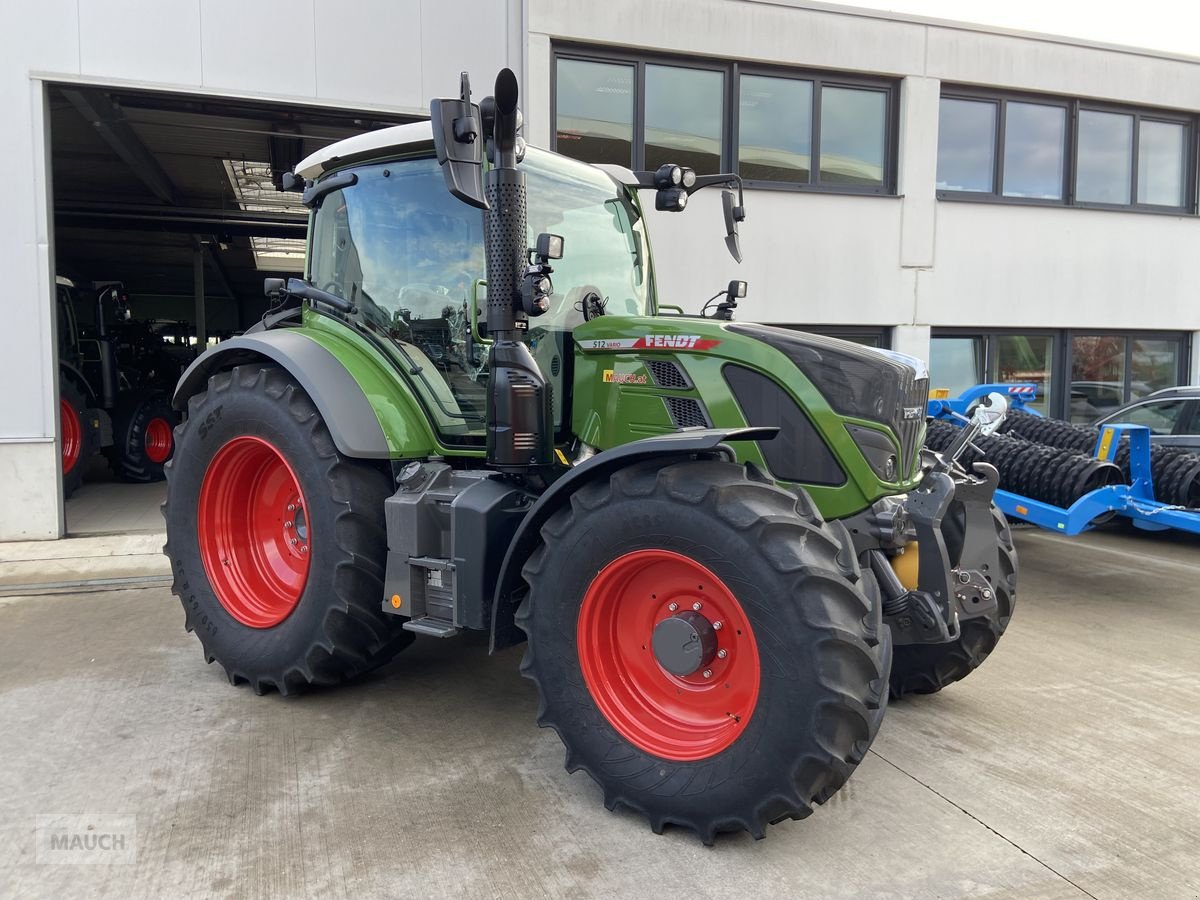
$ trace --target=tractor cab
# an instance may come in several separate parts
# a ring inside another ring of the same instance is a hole
[[[422,370],[416,385],[448,442],[484,437],[488,377],[487,287],[482,216],[447,192],[432,146],[429,124],[392,127],[378,133],[379,146],[368,161],[344,166],[315,154],[298,167],[298,175],[315,180],[306,279],[313,286],[352,303],[356,322],[403,351]],[[564,379],[569,377],[570,332],[585,321],[584,298],[591,296],[609,314],[643,316],[654,312],[654,280],[648,241],[636,195],[597,168],[529,147],[521,164],[529,180],[528,245],[533,247],[540,232],[561,236],[566,251],[553,265],[553,291],[545,314],[529,322],[528,339],[533,356],[553,387],[555,430],[564,425]],[[321,187],[335,180],[344,186],[323,193]]]

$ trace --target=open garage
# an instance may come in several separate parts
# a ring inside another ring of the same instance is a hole
[[[247,329],[268,310],[263,288],[264,276],[294,277],[303,271],[306,213],[298,194],[283,192],[283,177],[302,157],[340,138],[409,119],[347,111],[95,86],[47,84],[54,221],[54,259],[66,529],[70,535],[161,529],[162,467],[172,452],[170,394],[183,369],[202,349]]]

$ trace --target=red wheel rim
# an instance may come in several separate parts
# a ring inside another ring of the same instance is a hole
[[[79,460],[82,447],[82,429],[79,416],[73,405],[66,398],[60,398],[60,423],[62,454],[62,469],[64,474],[71,472]]]
[[[296,607],[308,578],[311,535],[298,479],[280,452],[270,443],[257,437],[243,436],[232,439],[219,449],[205,472],[198,504],[198,530],[200,554],[208,579],[223,607],[238,621],[253,628],[269,628],[282,622]]]
[[[146,455],[151,462],[158,463],[163,463],[170,457],[173,447],[173,434],[171,424],[165,419],[158,416],[149,421],[146,427],[144,436]]]
[[[577,627],[578,654],[583,677],[594,701],[611,725],[636,747],[662,758],[683,761],[705,759],[727,748],[742,735],[756,706],[760,677],[759,655],[750,621],[732,592],[706,567],[681,554],[650,548],[625,554],[605,566],[589,586],[581,606]],[[662,621],[689,611],[697,612],[715,629],[716,645],[712,659],[690,674],[680,676],[667,671],[660,663],[651,644],[654,630]]]

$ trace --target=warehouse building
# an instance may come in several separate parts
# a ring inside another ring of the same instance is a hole
[[[85,483],[65,508],[61,456],[79,440],[63,425],[64,357],[76,353],[82,382],[106,315],[139,326],[116,384],[84,388],[115,396],[169,376],[203,347],[253,325],[265,311],[261,277],[302,271],[304,211],[282,188],[282,175],[306,154],[343,136],[427,116],[428,98],[456,93],[460,69],[471,70],[479,97],[498,68],[511,65],[522,80],[527,140],[585,160],[650,169],[669,159],[705,172],[738,170],[748,188],[741,267],[723,254],[717,198],[700,194],[685,213],[652,216],[662,300],[694,310],[732,277],[750,282],[739,316],[906,350],[930,361],[933,386],[955,390],[984,379],[1036,381],[1047,412],[1086,421],[1157,387],[1200,380],[1193,348],[1200,326],[1193,276],[1200,231],[1196,204],[1200,59],[791,0],[612,0],[603,4],[549,0],[377,0],[237,3],[229,0],[49,0],[0,35],[0,96],[8,125],[0,141],[7,183],[0,252],[8,278],[6,327],[0,333],[0,539],[51,538],[76,531],[92,486]],[[122,502],[92,491],[91,506]]]

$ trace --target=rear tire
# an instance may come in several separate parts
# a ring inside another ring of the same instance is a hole
[[[140,483],[161,481],[164,477],[164,466],[174,450],[173,432],[180,419],[164,393],[136,391],[124,394],[119,398],[113,419],[113,443],[110,460],[114,472],[121,481]]]
[[[529,592],[516,617],[529,638],[521,672],[537,684],[541,700],[537,723],[555,729],[565,745],[567,771],[584,770],[602,787],[607,808],[628,807],[645,815],[656,833],[671,823],[695,830],[706,844],[719,832],[747,830],[760,839],[767,824],[804,817],[838,790],[867,752],[886,708],[891,639],[878,606],[864,591],[849,537],[842,525],[824,523],[809,499],[749,478],[744,467],[720,461],[639,464],[581,488],[541,529],[543,543],[523,568]],[[658,650],[659,625],[694,610],[701,603],[698,615],[723,619],[693,672],[670,675]]]
[[[996,594],[997,608],[987,615],[962,620],[960,638],[945,644],[900,645],[895,648],[891,677],[892,699],[899,699],[910,694],[930,694],[966,677],[983,663],[995,648],[1008,626],[1015,608],[1017,579],[1017,559],[1009,525],[1003,513],[993,506],[992,513],[998,551],[1000,572],[987,573],[987,579]],[[962,535],[947,537],[956,537],[958,547],[962,547]]]
[[[175,593],[184,607],[187,629],[198,634],[207,662],[220,662],[232,684],[248,682],[259,695],[273,688],[286,695],[309,685],[332,685],[381,665],[414,639],[397,618],[381,612],[386,545],[384,501],[391,492],[390,475],[377,464],[341,457],[312,401],[286,372],[276,366],[244,365],[210,378],[207,391],[190,399],[187,420],[175,431],[176,453],[166,465],[168,494],[164,509]]]

